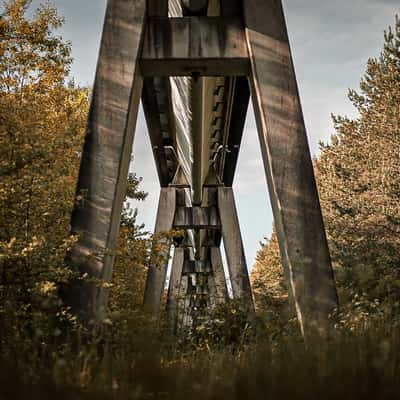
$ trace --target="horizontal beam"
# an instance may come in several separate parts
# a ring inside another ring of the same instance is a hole
[[[242,1],[240,0],[220,0],[221,14],[223,16],[241,16],[242,14]]]
[[[235,83],[235,87],[233,95],[233,101],[231,114],[231,118],[229,122],[227,145],[227,151],[225,154],[224,162],[222,166],[222,172],[223,182],[226,187],[231,187],[233,184],[237,164],[238,160],[240,147],[242,139],[247,112],[249,104],[250,91],[247,77],[238,77]]]
[[[142,98],[142,103],[148,129],[157,171],[161,187],[167,187],[171,181],[171,177],[168,168],[165,150],[164,151],[162,129],[160,117],[160,106],[157,101],[157,92],[153,78],[146,78],[143,83]],[[163,82],[163,89],[165,89],[169,82]],[[167,116],[168,122],[170,119],[169,113]],[[168,133],[170,133],[170,129],[168,129]]]
[[[220,221],[217,208],[213,206],[211,207],[177,207],[174,222],[174,227],[178,229],[220,229],[221,227]]]
[[[141,63],[141,71],[143,76],[186,76],[197,74],[204,76],[241,76],[248,75],[249,69],[249,58],[242,21],[235,17],[184,17],[182,18],[149,18],[144,40]]]
[[[190,273],[207,273],[211,272],[211,268],[209,260],[204,261],[200,260],[186,260],[184,265],[184,269],[183,272],[187,274]]]

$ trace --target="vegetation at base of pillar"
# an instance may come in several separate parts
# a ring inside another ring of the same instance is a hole
[[[251,273],[250,278],[255,302],[260,319],[265,327],[272,334],[278,332],[281,334],[286,333],[290,333],[297,329],[297,321],[289,302],[287,281],[285,281],[280,257],[278,241],[276,235],[275,230],[273,230],[272,236],[263,243],[261,243],[261,247],[256,256],[256,262]]]
[[[400,301],[400,94],[400,21],[396,18],[396,25],[385,32],[383,49],[379,57],[368,59],[366,71],[360,82],[360,91],[350,90],[348,97],[360,115],[354,119],[344,116],[332,116],[336,131],[328,144],[321,143],[321,153],[314,161],[316,176],[331,255],[339,291],[341,307],[339,322],[352,329],[363,328],[384,321],[399,321]],[[280,290],[286,284],[280,272],[279,252],[275,233],[260,249],[251,279],[256,289],[256,298],[259,308],[271,313],[271,305],[278,304],[278,315],[287,304],[285,291]],[[267,289],[259,292],[257,288]]]
[[[129,338],[135,330],[135,320],[141,319],[141,307],[143,300],[145,282],[149,257],[149,248],[150,246],[148,233],[144,231],[144,225],[137,225],[137,209],[133,209],[128,202],[123,211],[119,238],[116,259],[113,271],[113,277],[108,308],[108,317],[110,322],[114,325],[112,330],[119,331],[118,337],[123,337],[123,333]],[[135,174],[130,174],[128,178],[128,184],[126,200],[133,200],[144,201],[148,194],[139,190],[139,185],[141,180],[137,178]]]

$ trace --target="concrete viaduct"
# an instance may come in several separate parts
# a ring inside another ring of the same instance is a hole
[[[285,275],[303,334],[325,330],[329,325],[329,315],[337,306],[337,297],[289,43],[281,0],[108,0],[88,127],[81,163],[77,192],[84,193],[84,201],[76,205],[72,217],[72,232],[80,237],[68,256],[68,262],[90,276],[106,281],[111,280],[117,240],[139,104],[142,100],[161,189],[155,233],[177,229],[184,230],[184,237],[174,249],[167,305],[168,316],[174,329],[191,323],[197,315],[206,315],[206,310],[228,298],[227,277],[231,284],[233,296],[242,300],[250,314],[253,308],[250,284],[232,187],[249,100],[253,102],[259,137]],[[100,319],[107,305],[107,290],[86,282],[67,289],[66,296],[74,311],[86,319]],[[150,262],[144,299],[145,309],[154,316],[158,315],[166,281],[167,263]],[[225,276],[222,265],[221,240],[225,247],[229,276]]]

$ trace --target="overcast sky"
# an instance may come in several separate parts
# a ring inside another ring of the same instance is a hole
[[[333,132],[330,113],[355,115],[351,105],[346,97],[348,88],[357,88],[368,58],[379,54],[383,41],[383,30],[394,24],[395,14],[399,12],[399,0],[284,0],[284,5],[288,27],[311,150],[313,154],[317,154],[319,141],[327,141]],[[249,111],[234,187],[248,264],[252,266],[260,241],[271,232],[272,217],[252,109]],[[106,0],[55,0],[54,3],[67,21],[61,31],[64,38],[72,42],[74,62],[72,74],[80,84],[92,85],[94,76],[105,8]],[[143,205],[139,205],[139,220],[145,223],[148,230],[153,229],[159,191],[155,167],[142,112],[139,116],[134,148],[135,159],[130,169],[144,178],[142,189],[149,191],[149,198]]]

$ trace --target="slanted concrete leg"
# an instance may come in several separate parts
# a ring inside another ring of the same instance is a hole
[[[208,296],[209,300],[208,301],[208,308],[211,309],[220,303],[218,297],[216,289],[215,278],[212,274],[208,274],[207,276]]]
[[[338,304],[334,280],[309,149],[284,17],[281,0],[244,0],[244,16],[247,42],[251,61],[251,78],[252,96],[267,179],[269,187],[274,216],[281,254],[286,276],[288,276],[301,328],[305,335],[326,331],[330,325],[328,317]]]
[[[166,276],[168,264],[170,245],[170,241],[167,237],[162,237],[163,233],[167,233],[172,230],[175,213],[176,203],[176,189],[171,187],[161,189],[157,216],[155,230],[155,236],[153,248],[157,247],[157,252],[153,252],[151,259],[147,277],[144,298],[144,306],[146,311],[154,316],[159,314],[162,297],[166,280]]]
[[[215,286],[216,291],[217,303],[221,303],[225,302],[228,298],[228,291],[226,281],[221,253],[220,247],[210,247],[210,255],[213,275]]]
[[[191,313],[189,312],[190,304],[190,299],[188,295],[188,292],[190,276],[188,275],[183,275],[180,285],[178,300],[178,309],[179,311],[177,317],[177,331],[182,329],[186,329],[187,327],[191,326],[192,320]]]
[[[77,189],[77,195],[81,197],[74,209],[71,222],[72,233],[79,236],[78,242],[69,253],[66,260],[68,264],[78,268],[80,272],[103,281],[111,280],[115,249],[119,232],[121,212],[126,191],[126,184],[136,123],[137,113],[142,87],[142,79],[139,75],[138,64],[143,33],[146,0],[136,0],[131,2],[123,0],[108,0],[107,7],[94,88],[88,128],[83,151]],[[103,316],[107,301],[107,291],[94,284],[80,282],[64,288],[63,293],[66,302],[72,307],[72,311],[78,314],[85,320],[99,320]]]
[[[222,234],[231,281],[234,298],[241,298],[249,307],[253,308],[253,304],[250,284],[241,234],[233,192],[232,188],[226,187],[218,187],[218,205],[222,228]]]
[[[169,285],[168,295],[167,302],[167,314],[172,333],[176,333],[177,323],[177,317],[180,287],[182,278],[182,274],[184,262],[184,248],[175,247],[174,253],[171,274]]]

